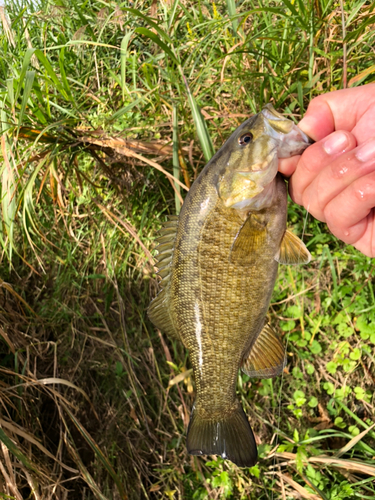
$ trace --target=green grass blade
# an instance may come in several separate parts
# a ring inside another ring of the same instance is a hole
[[[89,21],[89,17],[87,14],[91,11],[89,10],[82,11],[84,10],[80,8],[86,5],[86,3],[82,3],[79,7],[76,2],[75,0],[70,0],[74,8],[80,19],[82,28],[84,25],[87,29],[93,40],[96,41],[96,36],[94,31]]]
[[[177,107],[173,105],[173,175],[176,179],[180,179],[180,167],[178,153],[178,118]],[[181,194],[181,189],[179,185],[175,182],[175,200],[176,214],[179,214],[181,207],[181,203],[178,194]]]
[[[111,123],[115,121],[128,112],[134,107],[138,105],[147,99],[152,93],[156,91],[158,87],[156,87],[150,91],[129,104],[120,109],[113,114],[107,121],[107,123]]]
[[[14,79],[12,78],[10,78],[6,80],[7,94],[7,95],[11,108],[12,112],[14,109],[15,102],[14,95]]]
[[[18,84],[16,93],[15,97],[15,101],[17,101],[21,92],[24,78],[25,78],[27,72],[30,64],[31,59],[36,49],[27,49],[23,59],[22,65],[21,72],[18,79]]]
[[[64,407],[65,410],[75,425],[78,430],[94,452],[97,457],[112,478],[116,485],[119,492],[121,498],[123,499],[127,498],[124,488],[120,479],[114,470],[112,466],[97,444],[92,438],[91,436],[81,424],[74,416],[69,410],[65,404]]]
[[[35,471],[33,472],[37,472],[37,467],[31,463],[27,457],[22,453],[9,437],[5,434],[4,430],[0,427],[0,440],[8,449],[23,465],[29,469]]]
[[[228,12],[229,17],[231,18],[234,16],[236,16],[236,7],[235,0],[226,0]],[[238,19],[237,18],[233,18],[232,21],[233,34],[236,36],[237,36],[238,23]]]
[[[147,37],[156,43],[171,59],[177,66],[180,66],[180,63],[175,56],[172,51],[159,37],[149,30],[145,28],[137,28],[136,27],[135,32],[143,35]]]
[[[333,297],[333,299],[336,303],[338,299],[338,283],[336,269],[333,260],[331,252],[328,246],[324,248],[324,252],[327,257],[329,264],[331,272],[334,290]]]
[[[46,56],[45,56],[41,50],[37,49],[36,51],[35,49],[35,54],[41,64],[43,65],[46,72],[60,93],[64,98],[64,99],[69,101],[69,98],[63,86],[61,85],[60,80]]]
[[[12,156],[10,152],[11,148],[8,139],[4,133],[1,138],[1,149],[4,153],[4,162],[0,177],[1,185],[1,198],[2,220],[2,225],[4,233],[7,235],[9,248],[8,255],[10,262],[12,258],[12,251],[14,247],[14,223],[17,210],[16,198],[17,184],[15,179]],[[3,123],[6,123],[6,115],[3,109],[0,116]]]
[[[99,500],[109,500],[100,490],[98,486],[89,472],[83,463],[82,460],[74,443],[72,445],[67,439],[66,443],[69,450],[74,459],[75,465],[76,463],[84,479],[89,487]],[[64,421],[66,426],[65,419]]]
[[[283,0],[283,2],[291,12],[293,15],[295,20],[298,20],[301,25],[306,28],[307,28],[308,23],[306,23],[293,4],[293,3],[288,0]]]
[[[362,427],[368,430],[370,426],[361,419],[355,414],[339,399],[335,398],[335,402],[352,418]],[[375,438],[375,432],[369,430],[368,435],[371,436],[374,440]]]
[[[128,48],[130,39],[133,33],[134,32],[130,31],[126,33],[126,34],[123,38],[121,44],[121,56],[120,54],[121,62],[121,78],[122,96],[123,102],[125,99],[125,90],[127,90],[126,79],[126,69],[128,54]]]
[[[175,0],[172,7],[169,17],[168,24],[169,31],[173,23],[175,16],[178,4],[179,4],[179,0]]]
[[[162,38],[168,43],[172,44],[172,41],[170,37],[162,30],[158,24],[153,21],[148,17],[140,12],[139,10],[131,8],[124,8],[123,11],[129,12],[135,16],[139,17],[146,21],[150,27],[151,27],[157,31]]]
[[[334,454],[338,458],[352,449],[355,445],[361,441],[363,437],[374,428],[375,424],[375,423],[369,427],[356,436],[355,436],[345,445]],[[371,449],[372,453],[375,451]]]
[[[18,134],[19,129],[23,121],[26,109],[29,99],[33,85],[35,76],[35,71],[27,71],[25,79],[25,85],[23,95],[22,97],[21,108],[19,115],[17,133]]]
[[[60,49],[59,60],[59,64],[61,79],[65,90],[67,95],[72,102],[73,98],[69,83],[68,82],[65,70],[65,48]]]
[[[183,76],[184,81],[188,97],[188,100],[191,110],[197,133],[202,149],[205,159],[207,162],[211,159],[214,154],[214,150],[213,146],[205,121],[202,116],[200,109],[195,99],[190,90],[189,86],[185,77]]]

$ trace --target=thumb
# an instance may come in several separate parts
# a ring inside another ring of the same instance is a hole
[[[317,98],[312,100],[303,119],[299,122],[298,127],[316,142],[320,140],[335,131],[335,120],[331,109],[328,103],[323,99]]]

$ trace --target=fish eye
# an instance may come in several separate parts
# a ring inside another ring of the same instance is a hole
[[[243,134],[238,140],[239,145],[244,146],[248,144],[252,141],[253,137],[253,134],[249,132]]]

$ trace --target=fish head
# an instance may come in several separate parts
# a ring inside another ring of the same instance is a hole
[[[268,103],[262,111],[245,122],[236,130],[222,148],[227,151],[224,157],[225,164],[218,177],[217,188],[219,196],[226,207],[240,210],[259,209],[265,206],[267,195],[270,199],[270,188],[278,170],[278,158],[285,158],[302,153],[308,146],[312,144],[312,140],[297,127],[294,122],[286,118],[275,110],[272,105]]]

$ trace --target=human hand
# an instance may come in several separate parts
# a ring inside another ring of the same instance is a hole
[[[298,126],[317,142],[308,148],[301,156],[280,160],[279,169],[285,176],[291,176],[289,183],[289,192],[295,202],[302,205],[316,218],[326,223],[333,234],[345,242],[354,246],[367,256],[375,257],[375,84],[370,84],[365,86],[337,91],[322,95],[312,100],[305,115]]]

